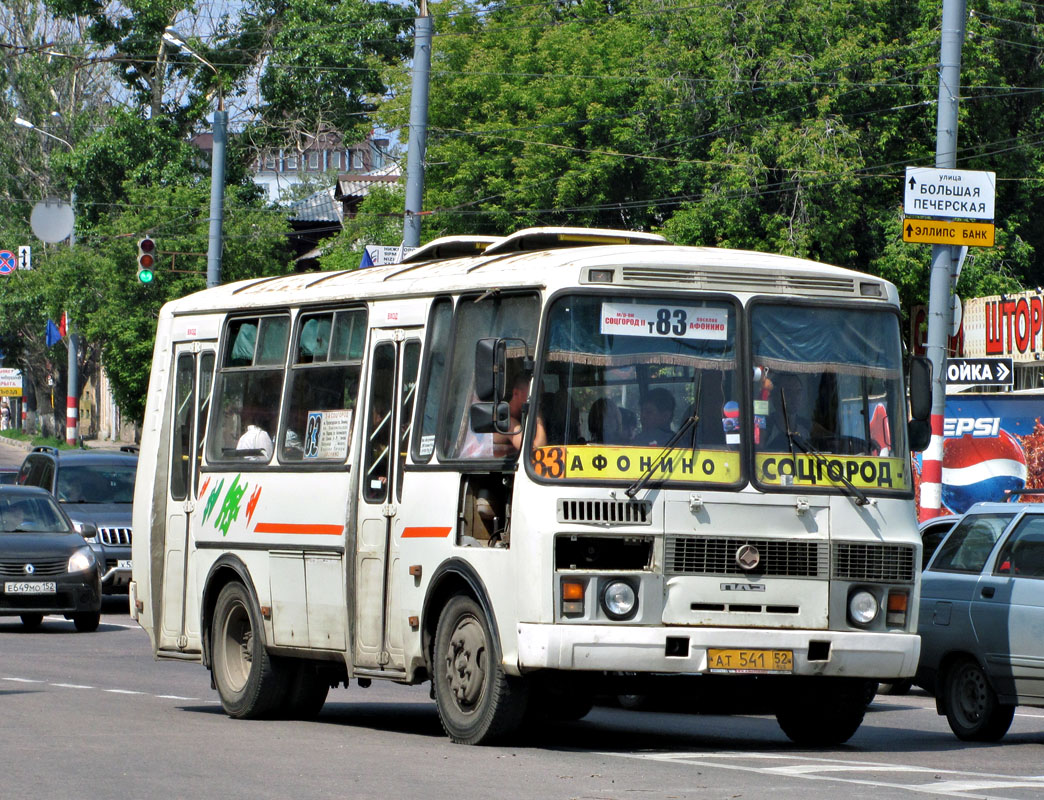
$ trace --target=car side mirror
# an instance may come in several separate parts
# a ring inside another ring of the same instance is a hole
[[[97,528],[95,524],[90,522],[74,522],[74,527],[77,532],[81,534],[85,540],[92,541],[97,537]]]
[[[506,351],[502,340],[494,338],[486,338],[477,340],[475,355],[475,392],[479,400],[485,403],[504,400],[506,389]]]

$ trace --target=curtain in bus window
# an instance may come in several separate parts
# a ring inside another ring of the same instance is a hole
[[[752,312],[752,341],[756,363],[771,368],[818,373],[828,367],[836,371],[896,378],[900,369],[894,357],[901,351],[898,327],[888,315],[879,311],[787,305],[759,305]]]

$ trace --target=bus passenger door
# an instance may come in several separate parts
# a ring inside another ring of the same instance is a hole
[[[166,514],[162,591],[159,650],[183,650],[188,646],[189,634],[199,635],[199,617],[196,587],[192,585],[189,569],[191,546],[190,520],[196,509],[195,500],[198,491],[201,456],[214,372],[216,341],[177,343],[174,348],[173,399],[169,429]]]
[[[398,564],[398,548],[394,530],[401,500],[402,471],[409,438],[421,346],[417,331],[397,330],[376,330],[371,344],[370,369],[359,486],[360,491],[355,562],[355,666],[365,668],[400,670],[404,667],[399,588],[394,579]]]

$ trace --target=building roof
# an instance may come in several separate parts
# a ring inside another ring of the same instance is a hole
[[[343,223],[343,212],[341,203],[335,200],[335,186],[321,190],[291,205],[288,211],[288,219],[292,222],[325,223]]]
[[[401,176],[401,169],[397,163],[391,162],[384,167],[367,174],[343,174],[339,176],[337,197],[341,198],[356,197],[361,198],[366,196],[373,186],[395,184]]]

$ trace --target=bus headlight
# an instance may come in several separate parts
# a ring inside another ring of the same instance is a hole
[[[851,593],[849,597],[848,609],[850,621],[859,626],[865,626],[871,623],[876,617],[879,611],[879,603],[873,594],[866,590],[858,590]]]
[[[618,620],[626,619],[634,616],[638,605],[637,593],[633,585],[629,582],[621,580],[613,580],[605,585],[601,598],[603,610],[611,619]]]

